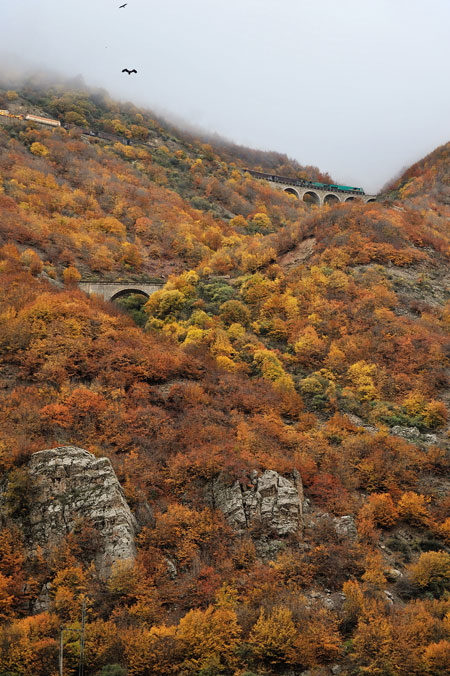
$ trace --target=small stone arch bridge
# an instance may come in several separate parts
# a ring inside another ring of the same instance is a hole
[[[255,178],[268,181],[274,187],[294,196],[299,199],[307,202],[311,202],[319,206],[355,200],[359,200],[367,203],[376,201],[377,195],[368,195],[361,191],[349,189],[343,190],[338,187],[326,186],[322,187],[316,186],[310,182],[305,180],[289,178],[246,169],[244,171],[248,173]]]
[[[81,281],[78,285],[79,289],[89,295],[93,294],[103,298],[106,301],[114,301],[121,297],[134,293],[142,294],[148,297],[157,291],[163,288],[165,282],[155,283],[125,282],[101,282]]]

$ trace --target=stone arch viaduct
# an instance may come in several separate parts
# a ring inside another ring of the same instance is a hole
[[[360,200],[366,203],[376,201],[376,195],[368,195],[358,190],[344,190],[339,188],[339,186],[319,186],[305,180],[295,179],[264,173],[246,169],[245,171],[250,174],[255,178],[268,181],[272,186],[296,197],[301,200],[311,202],[321,206],[325,204],[329,204],[354,200]]]
[[[165,286],[164,282],[158,283],[124,282],[98,282],[82,281],[77,285],[81,290],[89,295],[93,294],[103,298],[106,301],[113,301],[123,296],[134,293],[142,294],[148,297]]]

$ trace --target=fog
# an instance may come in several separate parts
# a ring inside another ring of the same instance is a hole
[[[126,8],[118,9],[125,0],[0,0],[0,70],[51,68],[68,77],[81,75],[88,85],[104,87],[114,96],[174,115],[235,142],[257,148],[284,152],[302,164],[313,164],[330,173],[335,181],[364,187],[367,192],[374,192],[403,168],[450,139],[450,93],[448,69],[450,61],[450,0],[271,0],[164,0],[129,0]],[[120,72],[125,67],[138,69],[138,75],[129,76]]]

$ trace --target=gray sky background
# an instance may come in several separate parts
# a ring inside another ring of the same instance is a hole
[[[117,9],[126,0],[0,0],[0,70],[23,63],[53,68],[67,76],[82,75],[88,85],[105,87],[112,95],[161,111],[166,111],[234,141],[258,148],[285,152],[303,164],[313,164],[330,173],[336,181],[375,191],[402,169],[450,139],[450,0],[141,0],[129,0],[126,9]],[[138,76],[121,75],[122,67],[138,68]]]

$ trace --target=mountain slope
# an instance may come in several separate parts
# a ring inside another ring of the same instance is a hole
[[[317,210],[238,171],[247,165],[299,176],[304,170],[283,157],[198,141],[156,120],[147,112],[87,93],[26,90],[1,94],[0,106],[58,115],[65,121],[143,140],[137,145],[88,137],[77,128],[48,130],[17,121],[0,126],[0,424],[0,669],[6,674],[56,674],[59,625],[78,628],[83,596],[87,596],[86,675],[98,674],[105,665],[115,674],[265,674],[440,674],[447,670],[450,641],[450,551],[448,430],[450,326],[449,232],[442,187],[448,168],[448,153],[440,149],[395,186],[383,202],[366,205],[356,202]],[[30,477],[29,460],[34,451],[73,445],[110,459],[139,526],[136,560],[116,565],[108,580],[95,568],[97,526],[82,520],[48,554],[31,547],[30,503],[40,494]],[[84,295],[75,287],[79,276],[104,279],[164,277],[167,285],[135,313],[143,329],[118,307]],[[66,672],[77,673],[79,645],[76,634],[66,635]]]
[[[401,196],[402,199],[412,199],[416,197],[427,197],[448,206],[450,205],[450,175],[449,166],[450,142],[440,147],[418,162],[413,165],[396,181],[387,189]]]

